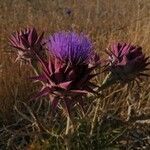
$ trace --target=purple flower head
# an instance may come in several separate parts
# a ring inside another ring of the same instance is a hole
[[[72,65],[85,64],[89,62],[91,57],[91,55],[93,55],[92,47],[92,43],[91,42],[86,36],[82,34],[78,35],[77,33],[73,32],[58,32],[60,33],[55,33],[54,35],[49,37],[49,42],[48,40],[47,46],[50,52],[58,58],[63,61],[65,61],[71,63]]]
[[[147,74],[144,74],[143,71],[145,71],[149,68],[145,68],[147,67],[149,63],[148,61],[149,57],[146,57],[144,53],[142,52],[142,48],[138,46],[130,45],[132,44],[122,43],[115,43],[117,44],[112,44],[109,53],[108,51],[109,59],[109,69],[112,74],[112,76],[118,80],[121,80],[127,82],[144,75],[147,76]]]
[[[21,59],[26,60],[35,59],[35,55],[34,53],[40,54],[43,49],[42,48],[42,44],[41,44],[43,37],[43,32],[39,37],[35,28],[27,28],[18,32],[13,33],[9,39],[9,41],[11,45],[12,46],[18,50],[17,53],[18,51],[18,58],[16,59]]]
[[[93,88],[96,87],[90,80],[98,74],[92,74],[92,72],[97,66],[98,68],[99,57],[92,50],[92,44],[89,39],[82,34],[79,35],[73,32],[73,33],[69,32],[65,33],[66,32],[61,32],[55,34],[49,38],[48,47],[50,54],[50,56],[47,61],[39,60],[39,61],[41,65],[41,71],[42,71],[40,76],[33,78],[38,81],[42,81],[44,86],[43,87],[39,93],[38,96],[49,95],[49,94],[54,96],[53,102],[52,103],[52,107],[55,103],[55,107],[56,107],[60,99],[60,103],[65,103],[68,110],[69,112],[69,110],[73,104],[78,103],[83,106],[83,101],[82,96],[84,96],[89,92],[94,92]]]

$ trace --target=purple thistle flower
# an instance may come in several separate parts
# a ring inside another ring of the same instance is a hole
[[[50,55],[50,56],[47,61],[42,61],[44,60],[39,59],[40,65],[41,63],[42,74],[39,76],[32,78],[37,81],[41,81],[44,83],[42,89],[37,96],[37,97],[50,94],[54,97],[52,102],[52,106],[54,106],[53,110],[54,109],[56,108],[59,101],[60,99],[60,103],[65,102],[66,108],[66,109],[70,114],[70,110],[75,103],[79,103],[82,107],[83,105],[83,101],[82,96],[86,95],[89,91],[94,93],[93,87],[95,87],[95,85],[89,80],[91,79],[97,75],[98,74],[91,74],[94,69],[98,66],[99,62],[99,60],[97,56],[94,52],[92,48],[92,44],[88,38],[82,34],[79,35],[73,32],[59,32],[50,37],[48,42],[47,44]]]
[[[92,44],[90,40],[84,35],[82,34],[78,35],[77,33],[73,32],[58,32],[60,33],[55,33],[54,35],[49,37],[49,41],[47,44],[48,50],[56,57],[63,61],[65,61],[71,63],[72,65],[85,64],[90,61],[92,53],[93,53],[92,48]]]
[[[27,28],[25,29],[18,32],[13,33],[9,39],[10,45],[17,49],[18,50],[17,52],[18,56],[16,60],[20,59],[23,60],[28,60],[26,61],[33,59],[31,60],[36,60],[35,53],[39,55],[43,50],[42,45],[42,41],[44,33],[42,33],[39,37],[35,28]]]
[[[144,53],[142,52],[142,48],[138,46],[130,45],[132,44],[122,43],[115,43],[117,44],[112,44],[109,52],[107,52],[109,56],[109,63],[108,70],[109,70],[111,74],[109,80],[107,81],[120,81],[127,82],[132,81],[135,79],[140,79],[140,76],[149,76],[147,75],[142,72],[148,70],[147,66],[150,64],[150,62],[148,62],[149,57],[146,57]]]

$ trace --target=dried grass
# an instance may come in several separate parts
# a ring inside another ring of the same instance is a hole
[[[83,1],[75,0],[72,1],[68,0],[34,0],[36,1],[28,0],[8,0],[6,1],[0,1],[0,46],[0,117],[3,121],[10,122],[14,122],[14,115],[13,113],[14,105],[17,101],[28,102],[30,95],[34,93],[35,88],[33,84],[27,79],[32,73],[30,69],[27,65],[23,65],[21,69],[19,64],[14,62],[14,56],[13,56],[7,52],[12,49],[8,44],[8,36],[14,31],[27,26],[34,26],[41,31],[43,30],[50,34],[56,31],[65,30],[74,30],[87,33],[94,41],[96,50],[105,57],[104,51],[110,42],[117,41],[126,41],[141,45],[146,53],[150,55],[150,43],[149,45],[150,37],[150,0],[104,0],[81,0]],[[101,100],[98,112],[96,119],[100,122],[104,122],[110,120],[117,120],[125,122],[125,126],[128,126],[125,131],[119,131],[121,134],[118,138],[127,131],[129,127],[133,125],[135,121],[139,124],[149,124],[150,114],[150,80],[146,78],[144,83],[141,83],[142,87],[140,90],[136,86],[129,91],[125,87],[120,90],[121,86],[116,85],[105,91],[105,98]],[[58,150],[63,142],[61,138],[49,141],[45,141],[45,146],[44,148],[36,142],[37,136],[37,129],[39,125],[30,110],[29,116],[34,120],[29,125],[26,121],[20,124],[30,129],[25,129],[31,131],[31,138],[34,139],[29,149],[36,149],[41,146],[41,149],[46,149],[46,143],[55,142]],[[10,138],[8,145],[15,139],[18,134],[12,134],[8,127],[7,129],[3,129],[3,133],[6,132]],[[92,104],[92,108],[88,114],[89,122],[91,122],[94,114],[95,105],[96,99]],[[96,80],[100,84],[104,77],[103,75]],[[69,16],[66,12],[67,8],[71,9],[71,13]],[[80,133],[80,121],[76,132]],[[21,136],[28,133],[23,129],[23,133],[19,133]],[[80,137],[84,148],[84,144],[88,144],[83,140],[82,142],[82,137]],[[109,143],[113,143],[116,139],[112,139]],[[24,120],[28,120],[23,116],[20,117]],[[126,141],[121,140],[119,141],[126,144]],[[89,132],[84,129],[83,133]],[[42,123],[47,125],[43,119]],[[59,120],[56,124],[59,126]],[[18,116],[18,124],[20,123]],[[75,137],[72,137],[73,140]],[[20,130],[16,132],[20,132]]]

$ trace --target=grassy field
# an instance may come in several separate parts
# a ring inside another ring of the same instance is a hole
[[[146,78],[141,84],[141,89],[135,85],[130,91],[125,87],[116,85],[104,91],[104,97],[100,102],[98,113],[96,117],[97,123],[94,128],[93,134],[89,135],[90,129],[92,122],[97,99],[94,99],[92,95],[87,100],[91,105],[90,110],[84,118],[79,111],[74,119],[74,131],[72,126],[69,138],[63,136],[66,122],[66,118],[58,115],[53,122],[48,115],[49,107],[48,102],[44,99],[32,103],[28,101],[30,96],[35,92],[35,85],[28,79],[33,73],[27,64],[20,67],[19,63],[14,63],[15,55],[8,53],[12,49],[8,43],[8,39],[11,33],[24,27],[33,26],[37,28],[40,32],[45,31],[47,35],[57,31],[66,30],[64,31],[73,30],[85,33],[91,37],[94,43],[96,51],[103,57],[105,57],[105,49],[111,42],[118,41],[125,41],[142,46],[145,53],[150,56],[150,0],[62,0],[10,0],[4,1],[0,0],[0,86],[0,149],[29,149],[33,150],[58,149],[98,149],[98,150],[105,149],[128,149],[143,149],[148,150],[150,147],[150,79]],[[95,80],[100,84],[104,78],[104,74]],[[70,14],[67,13],[68,10],[72,10]],[[69,146],[65,143],[69,141]],[[42,125],[42,132],[40,128]]]

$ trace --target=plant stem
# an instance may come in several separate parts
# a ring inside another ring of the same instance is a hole
[[[38,75],[40,74],[39,68],[38,67],[37,62],[32,61],[31,64],[32,67],[35,74]]]
[[[66,141],[65,139],[66,145],[66,150],[70,150],[70,140],[68,134],[69,136],[69,130],[70,122],[70,118],[71,117],[67,116],[67,121],[65,134],[66,136]]]
[[[67,116],[67,120],[66,129],[65,135],[68,135],[69,133],[70,120],[70,118],[71,117]]]
[[[90,133],[90,136],[92,136],[94,128],[96,121],[96,119],[99,107],[101,99],[102,99],[102,92],[103,88],[100,88],[99,90],[100,92],[96,106],[95,113],[94,111],[94,116],[92,122]],[[106,84],[108,79],[109,79],[110,74],[108,74],[103,81],[102,85],[100,86],[102,87]],[[107,86],[106,85],[106,87],[107,87]]]
[[[101,98],[99,97],[97,102],[95,112],[94,111],[94,116],[92,122],[90,134],[90,136],[92,136],[95,124],[98,111],[100,103]]]

